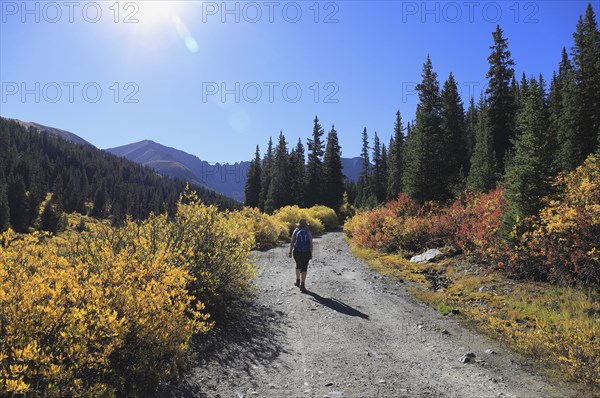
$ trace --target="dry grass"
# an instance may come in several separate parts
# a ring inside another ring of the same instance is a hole
[[[565,286],[511,280],[501,273],[471,264],[463,257],[447,259],[431,264],[414,264],[399,255],[384,254],[368,249],[357,247],[350,242],[353,252],[356,256],[367,260],[370,266],[382,274],[415,282],[411,289],[414,295],[445,315],[456,308],[464,316],[474,321],[483,332],[508,343],[517,350],[549,366],[549,370],[563,380],[575,381],[594,394],[600,393],[600,292]],[[434,290],[422,273],[427,270],[443,270],[450,283],[448,287]]]

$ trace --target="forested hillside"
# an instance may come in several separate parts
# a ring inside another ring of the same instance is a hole
[[[0,231],[11,227],[18,232],[25,232],[31,227],[41,227],[39,217],[40,205],[44,202],[48,192],[53,193],[49,205],[43,208],[59,214],[63,212],[76,212],[100,218],[110,218],[118,225],[128,214],[135,219],[145,219],[150,212],[173,214],[180,194],[186,186],[184,181],[161,176],[150,169],[86,145],[78,145],[34,128],[27,128],[17,122],[2,118],[0,122]],[[221,209],[237,207],[237,202],[202,187],[194,187],[204,203],[218,205]]]
[[[245,204],[270,212],[288,204],[312,205],[323,204],[339,210],[345,190],[349,204],[371,208],[395,199],[403,193],[420,203],[431,201],[448,204],[466,192],[487,192],[499,185],[505,189],[511,207],[507,215],[513,222],[540,211],[544,197],[553,193],[552,181],[558,174],[572,171],[597,150],[600,139],[600,35],[592,6],[588,5],[584,15],[580,17],[573,35],[574,44],[569,53],[565,48],[557,52],[557,59],[561,59],[556,72],[550,77],[531,75],[516,76],[508,39],[499,25],[491,34],[487,88],[480,98],[460,98],[458,81],[451,72],[442,85],[434,68],[434,61],[428,56],[422,68],[422,80],[417,86],[419,101],[414,119],[405,124],[399,110],[389,124],[393,131],[389,143],[382,142],[377,132],[370,134],[366,126],[355,138],[362,139],[362,170],[356,184],[345,179],[340,170],[341,148],[333,125],[325,141],[323,129],[315,117],[312,136],[307,141],[307,157],[301,140],[289,151],[283,131],[276,142],[270,141],[262,158],[258,147],[248,173]]]

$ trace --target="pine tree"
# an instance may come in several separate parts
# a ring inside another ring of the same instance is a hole
[[[381,149],[381,156],[380,177],[381,181],[380,182],[381,190],[380,194],[381,196],[380,203],[385,203],[387,200],[387,182],[389,178],[389,167],[388,169],[389,161],[389,152],[385,144],[382,144]]]
[[[362,165],[356,187],[357,193],[354,204],[358,207],[362,207],[366,202],[370,195],[371,173],[371,168],[369,150],[369,141],[366,126],[362,133],[362,146],[361,153]]]
[[[259,198],[259,208],[261,211],[265,211],[265,206],[271,182],[271,171],[273,160],[273,146],[272,137],[270,137],[269,140],[266,153],[263,159],[261,169],[261,188]]]
[[[103,218],[107,216],[108,198],[106,183],[102,181],[95,193],[91,215],[98,218]],[[144,203],[143,198],[137,202],[140,203]]]
[[[475,104],[474,99],[475,98],[471,97],[466,115],[466,135],[467,147],[466,154],[469,161],[467,167],[464,171],[465,175],[469,175],[470,171],[472,157],[475,145],[478,117],[478,110]]]
[[[323,163],[323,177],[324,181],[323,188],[323,204],[339,212],[342,203],[344,190],[344,177],[342,168],[341,153],[341,148],[339,144],[338,135],[333,124],[331,129],[327,136],[326,145]]]
[[[377,203],[381,203],[385,201],[385,178],[383,174],[383,169],[382,150],[380,141],[377,132],[374,133],[373,158],[373,172],[371,188],[371,195],[373,195]]]
[[[579,115],[582,108],[581,101],[576,85],[575,76],[572,63],[569,58],[566,50],[563,46],[561,60],[555,86],[553,87],[558,94],[553,96],[551,121],[556,123],[556,138],[558,146],[557,151],[560,170],[567,172],[576,168],[582,160],[584,155],[584,149],[582,146]],[[560,95],[558,103],[556,96]]]
[[[548,122],[544,83],[531,78],[529,84],[527,95],[524,99],[524,106],[521,110],[518,117],[518,128],[520,133],[516,142],[514,158],[507,168],[506,181],[506,194],[511,204],[511,216],[514,222],[515,218],[537,213],[542,205],[542,198],[548,194],[552,175],[552,154],[547,136]]]
[[[496,154],[496,161],[501,172],[504,172],[505,166],[505,158],[512,149],[512,141],[515,136],[514,128],[515,100],[512,92],[510,88],[510,84],[514,74],[514,62],[511,58],[511,54],[508,48],[508,40],[503,37],[503,32],[499,25],[493,33],[494,45],[489,48],[493,51],[488,58],[490,68],[486,75],[489,80],[486,91],[487,97],[487,107],[489,127],[493,140],[494,150]]]
[[[8,181],[7,192],[8,203],[10,211],[9,218],[13,229],[18,232],[27,232],[30,222],[29,213],[29,204],[24,183],[21,175],[12,175]]]
[[[6,189],[6,185],[0,182],[0,232],[4,231],[10,227],[10,210],[7,195]]]
[[[394,128],[394,134],[390,141],[389,154],[388,152],[389,159],[387,189],[387,199],[392,200],[396,199],[402,190],[402,179],[404,156],[403,157],[404,143],[404,139],[401,115],[399,109],[396,114],[396,118]]]
[[[551,150],[552,154],[552,164],[553,170],[558,171],[562,170],[561,157],[561,147],[559,138],[561,133],[560,128],[562,115],[564,110],[563,103],[563,91],[561,83],[556,72],[554,72],[551,80],[549,93],[548,96],[548,139],[552,141],[552,146]]]
[[[466,156],[468,155],[464,108],[462,101],[458,91],[458,86],[451,72],[441,92],[441,126],[444,135],[443,138],[448,150],[448,155],[446,158],[445,173],[448,180],[454,189],[462,185],[462,178],[465,172],[469,167],[470,159]]]
[[[497,170],[496,155],[493,146],[493,141],[489,125],[487,109],[483,97],[480,98],[477,114],[478,118],[476,128],[476,135],[475,144],[471,160],[470,172],[468,176],[467,183],[468,189],[472,191],[487,192],[496,186],[498,176]]]
[[[308,149],[308,158],[306,172],[305,195],[305,206],[310,207],[316,204],[320,203],[323,188],[322,171],[322,160],[324,152],[324,146],[322,140],[322,138],[324,131],[320,124],[317,116],[315,116],[312,137],[307,143]]]
[[[290,190],[289,157],[287,149],[287,143],[283,132],[280,132],[278,143],[274,154],[273,163],[271,169],[271,182],[265,204],[265,212],[269,213],[291,203],[292,197],[292,193]]]
[[[586,157],[596,149],[600,135],[600,33],[592,6],[589,2],[584,17],[580,17],[574,35],[574,45],[571,50],[574,66],[573,71],[575,82],[575,94],[578,101],[577,124],[579,150],[575,151],[577,158],[572,162],[577,165],[581,164]]]
[[[292,203],[300,206],[304,206],[304,199],[305,167],[306,167],[305,162],[304,147],[300,138],[297,144],[290,154],[290,171],[292,199]]]
[[[407,142],[408,150],[403,179],[405,191],[412,199],[422,202],[431,200],[438,201],[445,201],[452,197],[451,184],[446,177],[447,160],[449,156],[447,140],[441,127],[441,101],[437,76],[433,69],[429,55],[423,67],[422,82],[417,85],[420,101],[417,107],[415,125]]]
[[[248,170],[247,177],[245,185],[245,200],[244,205],[250,207],[258,207],[260,200],[261,176],[261,161],[259,147],[257,144],[256,148],[255,157],[251,162]]]
[[[61,230],[61,219],[63,216],[62,210],[60,207],[59,203],[55,202],[54,197],[46,203],[41,215],[40,216],[40,230],[55,233]]]

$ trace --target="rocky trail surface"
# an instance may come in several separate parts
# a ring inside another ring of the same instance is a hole
[[[329,233],[316,240],[317,248],[310,264],[307,282],[308,293],[303,294],[294,285],[294,262],[287,257],[287,247],[280,247],[257,254],[260,267],[256,280],[257,296],[234,318],[220,324],[197,348],[198,364],[182,377],[178,384],[163,391],[159,396],[176,397],[332,397],[464,397],[483,398],[487,397],[562,398],[582,395],[549,379],[539,370],[500,344],[475,332],[454,315],[444,316],[414,298],[402,283],[380,276],[352,254],[341,233]]]

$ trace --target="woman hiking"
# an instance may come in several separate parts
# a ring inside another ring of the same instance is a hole
[[[289,253],[289,257],[293,257],[296,263],[296,279],[295,286],[300,287],[301,292],[306,293],[305,282],[307,273],[307,269],[309,261],[312,257],[313,245],[312,235],[308,228],[309,226],[305,218],[301,218],[297,224],[297,228],[293,231],[292,236]]]

